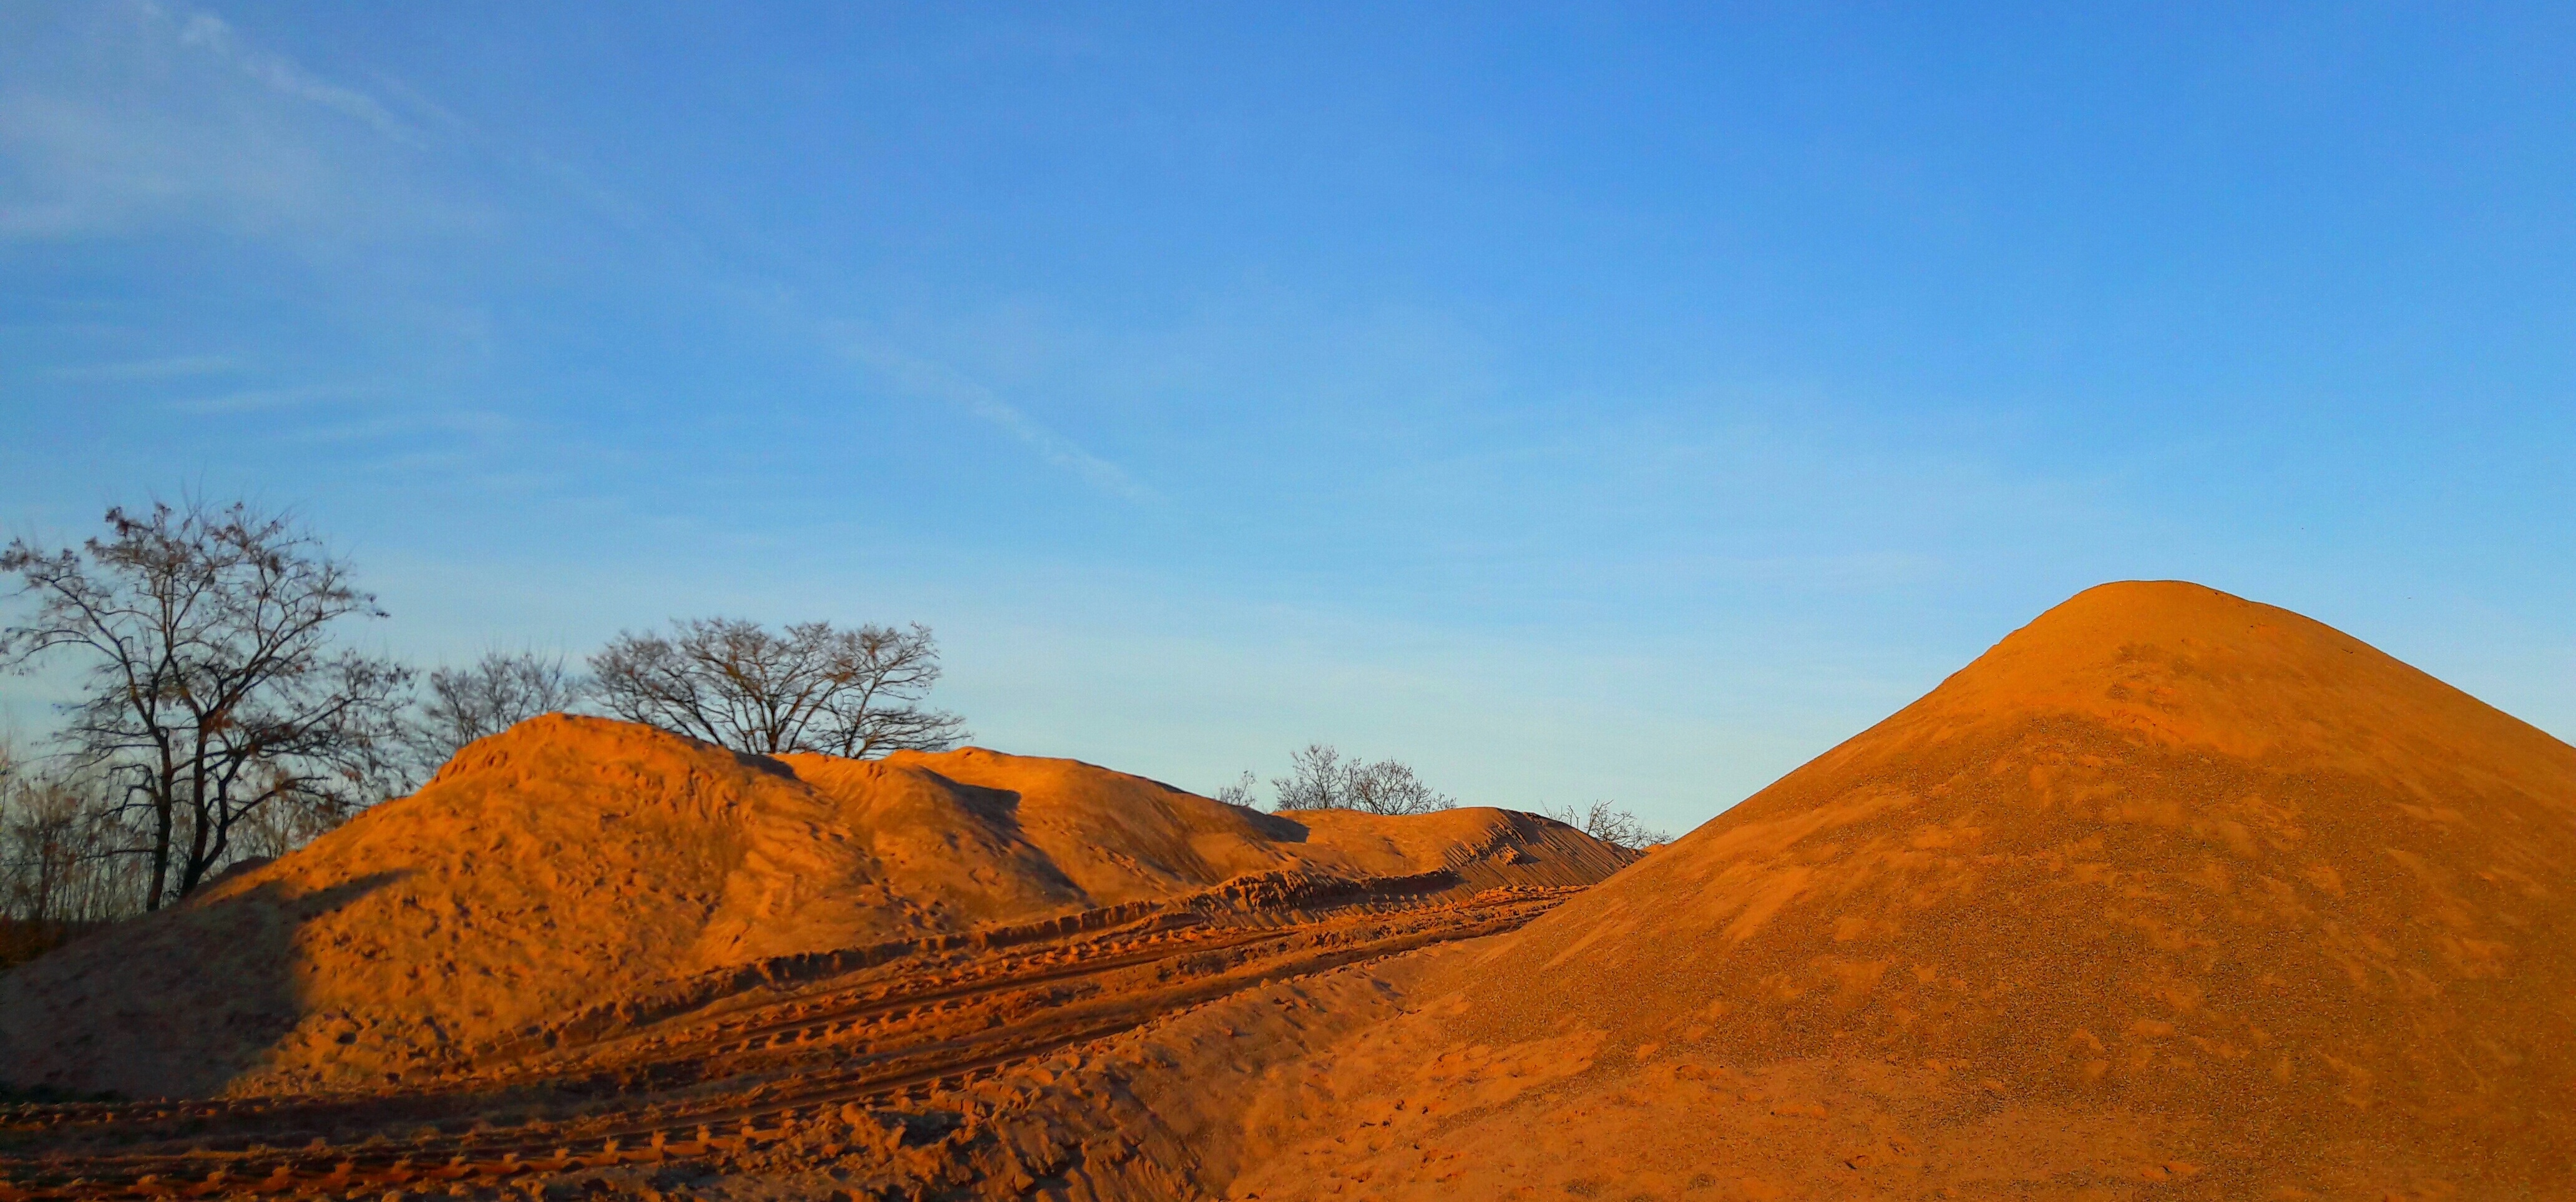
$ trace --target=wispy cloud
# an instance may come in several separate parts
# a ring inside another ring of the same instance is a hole
[[[167,402],[164,410],[193,418],[248,418],[237,428],[256,431],[256,437],[282,444],[397,442],[414,452],[432,449],[418,445],[425,440],[458,440],[485,452],[521,431],[518,421],[495,411],[405,395],[400,387],[341,383],[249,388]]]
[[[421,130],[375,94],[323,77],[254,42],[217,16],[135,0],[122,4],[72,7],[21,17],[0,33],[0,238],[54,239],[121,234],[150,225],[207,223],[254,232],[381,221],[390,228],[413,224],[439,207],[408,189],[405,161],[428,143]]]
[[[313,425],[277,434],[280,441],[315,444],[345,444],[399,442],[416,443],[427,437],[463,440],[470,448],[486,450],[519,430],[519,423],[505,415],[477,409],[447,408],[406,410]],[[406,457],[424,454],[414,446],[402,452]]]
[[[1115,463],[1094,454],[1042,425],[990,388],[943,364],[863,340],[853,339],[844,346],[847,354],[906,392],[947,402],[998,428],[1033,449],[1044,460],[1069,471],[1101,490],[1139,503],[1158,500],[1160,495]]]
[[[121,362],[62,366],[54,369],[49,374],[58,379],[77,381],[139,381],[180,379],[229,374],[239,369],[239,365],[232,357],[216,355],[190,355]]]
[[[287,387],[244,389],[214,396],[191,398],[174,402],[168,407],[175,412],[199,416],[212,416],[268,412],[305,406],[331,399],[355,396],[351,389],[334,386],[295,386]]]
[[[412,146],[420,143],[417,135],[375,98],[358,90],[318,78],[283,56],[246,45],[229,24],[209,13],[192,13],[177,23],[176,37],[180,44],[211,56],[276,93],[325,108],[364,123],[387,137]],[[157,22],[168,23],[174,20],[163,8],[146,1],[139,8]]]

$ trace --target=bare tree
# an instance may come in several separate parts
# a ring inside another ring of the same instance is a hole
[[[113,783],[116,810],[139,828],[140,844],[127,850],[149,864],[146,909],[189,894],[236,854],[235,834],[249,818],[273,807],[296,809],[325,824],[385,795],[409,671],[393,662],[333,646],[332,634],[342,619],[383,617],[372,596],[352,585],[347,565],[287,518],[238,503],[217,510],[192,497],[179,506],[156,502],[148,512],[108,511],[107,536],[56,551],[15,539],[0,554],[0,571],[19,576],[37,611],[28,622],[0,630],[0,663],[23,669],[57,652],[86,661],[87,697],[67,706],[66,738],[78,766]]]
[[[1219,788],[1212,796],[1215,800],[1228,804],[1250,809],[1259,809],[1257,794],[1257,781],[1254,773],[1248,769],[1243,771],[1237,780]]]
[[[1600,841],[1634,851],[1672,841],[1669,833],[1647,826],[1631,812],[1608,801],[1595,800],[1584,807],[1541,808],[1539,814],[1580,830]]]
[[[134,842],[112,806],[104,804],[95,777],[62,772],[58,765],[22,757],[13,741],[0,736],[0,969],[28,960],[64,942],[79,930],[129,915],[142,907],[142,878],[137,857],[116,854]]]
[[[825,622],[794,623],[778,633],[751,621],[715,618],[674,621],[672,634],[622,632],[590,660],[598,704],[616,717],[669,729],[750,753],[814,752],[867,759],[900,749],[943,750],[966,737],[961,718],[920,705],[941,674],[937,648],[929,628],[866,625],[840,630]]]
[[[1278,811],[1348,808],[1348,765],[1343,762],[1337,749],[1327,744],[1312,743],[1291,753],[1290,775],[1272,780]]]
[[[1313,743],[1291,754],[1291,775],[1273,780],[1278,810],[1349,809],[1381,814],[1419,814],[1454,808],[1455,800],[1430,788],[1409,765],[1389,758],[1372,763],[1342,759],[1338,750],[1328,744]]]
[[[95,809],[82,805],[82,797],[54,781],[31,779],[22,772],[0,787],[0,872],[6,888],[0,888],[0,904],[11,918],[39,926],[60,921],[82,907],[73,899],[75,877],[99,849],[93,846]]]
[[[45,771],[19,771],[0,784],[0,915],[42,927],[109,920],[142,908],[142,883],[136,858],[117,854],[134,842],[112,805],[103,804],[99,782],[89,777]]]
[[[1455,808],[1455,800],[1428,787],[1409,765],[1390,759],[1364,765],[1353,765],[1349,778],[1350,808],[1378,814],[1420,814]]]
[[[570,709],[584,698],[588,684],[571,670],[562,656],[529,651],[495,651],[464,667],[440,667],[427,675],[427,694],[408,732],[422,774],[433,772],[466,745],[536,716]]]

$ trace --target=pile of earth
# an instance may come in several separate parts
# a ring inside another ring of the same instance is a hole
[[[635,724],[551,714],[465,748],[417,795],[376,807],[296,853],[221,881],[184,904],[93,935],[0,977],[0,1078],[14,1086],[144,1096],[387,1086],[544,1024],[735,966],[1152,902],[1219,888],[1314,889],[1315,884],[1403,877],[1414,890],[1464,895],[1498,886],[1590,884],[1619,869],[1630,855],[1547,819],[1481,807],[1399,818],[1344,812],[1264,814],[1077,761],[1009,756],[976,748],[857,761],[807,755],[751,757]]]
[[[738,757],[632,726],[557,717],[477,746],[428,789],[173,912],[93,936],[0,979],[0,1066],[41,1081],[142,1092],[229,1090],[227,1101],[0,1108],[0,1201],[85,1202],[235,1190],[351,1197],[392,1186],[478,1197],[999,1198],[2562,1197],[2576,1184],[2576,750],[2316,621],[2185,583],[2094,588],[2039,617],[1914,704],[1636,863],[1557,824],[1493,810],[1404,818],[1261,815],[1084,765],[971,751],[870,763]],[[524,1042],[528,1029],[589,1014],[632,1015],[624,1036]],[[254,1097],[317,1082],[351,1090],[427,1064],[362,1096]],[[443,1054],[517,1033],[522,1042],[460,1068]],[[678,1010],[612,1004],[652,996],[718,999]],[[814,950],[902,947],[890,960]]]
[[[1520,931],[1408,966],[1409,1011],[1283,1069],[1240,1126],[1241,1196],[1514,1197],[2140,1196],[2148,1188],[2230,1198],[2567,1196],[2576,1174],[2576,749],[2344,634],[2298,615],[2187,583],[2106,584],[2054,608],[1902,711]]]

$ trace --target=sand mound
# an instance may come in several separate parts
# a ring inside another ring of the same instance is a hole
[[[968,750],[871,762],[742,756],[644,727],[557,714],[469,746],[416,796],[380,806],[294,855],[225,880],[186,904],[101,933],[0,977],[0,1071],[10,1083],[150,1095],[383,1083],[559,1016],[731,965],[1192,893],[1250,873],[1350,876],[1434,873],[1460,893],[1499,884],[1584,884],[1617,869],[1627,857],[1560,824],[1496,810],[1465,810],[1410,820],[1327,813],[1297,820],[1245,810],[1092,765]]]
[[[1446,1001],[1380,1031],[1297,1085],[1283,1113],[1329,1109],[1343,1130],[1258,1168],[1239,1185],[1260,1197],[1314,1196],[1358,1176],[1379,1196],[1556,1195],[1767,1197],[1862,1192],[2117,1196],[2159,1181],[2205,1196],[2557,1196],[2576,1181],[2576,750],[2341,633],[2297,615],[2183,583],[2126,583],[2088,590],[2020,630],[1916,703],[1486,951],[1457,956]]]

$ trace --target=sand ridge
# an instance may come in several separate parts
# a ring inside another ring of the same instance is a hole
[[[215,1100],[0,1107],[0,1202],[439,1192],[465,1197],[798,1198],[2487,1198],[2576,1193],[2576,930],[2563,868],[2576,853],[2576,751],[2323,624],[2190,584],[2104,585],[2049,611],[1908,707],[1669,846],[1633,860],[1522,814],[1258,815],[1090,765],[968,751],[874,762],[745,759],[614,723],[535,726],[464,758],[420,797],[217,891],[255,905],[190,907],[95,943],[174,991],[171,973],[296,967],[294,1041],[253,1025],[226,1044],[160,994],[80,992],[83,959],[0,984],[0,1020],[52,1022],[46,1037],[180,1046],[145,1024],[174,1017],[193,1046],[257,1050]],[[405,1045],[369,1033],[399,1017],[382,974],[451,962],[537,998],[520,1026],[444,1001],[425,1019],[501,1037]],[[467,886],[413,893],[458,939],[418,938],[380,967],[335,916],[391,892],[394,873]],[[337,988],[373,998],[350,1043],[319,1006]],[[367,1055],[465,1047],[366,1085]],[[668,889],[565,889],[647,867]]]
[[[1189,894],[1247,876],[1372,877],[1446,871],[1445,889],[1589,883],[1624,864],[1626,855],[1547,819],[1470,809],[1419,820],[1348,814],[1301,820],[1251,811],[1078,761],[1016,757],[974,748],[861,763],[818,756],[750,757],[636,724],[552,714],[467,747],[415,796],[380,806],[284,860],[233,876],[184,905],[122,925],[0,978],[0,1070],[11,1083],[145,1095],[380,1085],[441,1066],[548,1020],[732,966]]]

